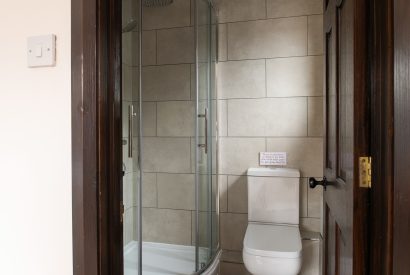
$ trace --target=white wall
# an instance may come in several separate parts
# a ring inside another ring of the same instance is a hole
[[[59,275],[72,274],[72,236],[71,213],[71,156],[70,39],[70,0],[25,0],[21,1],[0,0],[0,221],[0,274],[15,275],[37,274],[46,275]],[[52,68],[29,69],[26,65],[26,37],[51,33],[57,34],[57,66]]]

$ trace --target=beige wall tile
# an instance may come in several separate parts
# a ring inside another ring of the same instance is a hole
[[[243,264],[243,262],[242,251],[237,251],[223,250],[222,256],[221,259],[222,262],[226,262]]]
[[[128,209],[133,207],[136,203],[135,199],[137,190],[136,186],[138,181],[138,176],[134,173],[128,173],[124,175],[123,180],[123,202],[125,209]]]
[[[166,102],[157,102],[157,132],[158,136],[194,136],[195,134],[194,128],[195,124],[194,118],[195,114],[194,105],[194,101],[170,101]]]
[[[305,15],[316,14],[321,14],[323,11],[323,0],[267,0],[267,12],[268,18],[284,17]]]
[[[146,137],[143,141],[143,148],[144,152],[143,157],[143,168],[144,172],[158,172],[181,173],[190,173],[191,169],[190,144],[190,138],[166,138]]]
[[[156,36],[156,31],[143,31],[142,43],[142,62],[144,66],[149,65],[155,65],[156,63],[156,55],[157,55],[156,51],[157,45],[156,46],[157,40],[156,41],[157,34]],[[138,62],[138,60],[135,61]],[[134,64],[137,65],[137,63]]]
[[[156,136],[157,134],[156,130],[157,122],[157,104],[154,102],[143,102],[142,107],[142,116],[143,120],[142,122],[143,130],[142,128],[143,134],[143,136]],[[136,124],[134,127],[134,129],[138,129],[136,127],[138,123],[138,119],[134,120]],[[135,131],[134,135],[138,135],[138,131]]]
[[[308,189],[307,178],[301,178],[300,182],[300,210],[299,208],[300,213],[300,217],[308,217]]]
[[[135,209],[137,208],[131,207],[133,208],[126,209],[124,213],[124,229],[123,231],[124,245],[126,245],[132,241],[136,241],[136,220]]]
[[[323,97],[309,97],[308,100],[308,135],[311,136],[323,136]]]
[[[309,57],[303,57],[283,58],[267,60],[267,93],[269,97],[280,97],[303,96],[321,96],[323,88],[323,57],[319,56],[313,56]]]
[[[258,167],[259,161],[259,152],[265,151],[265,138],[229,138],[221,137],[219,146],[220,154],[220,173],[223,174],[242,175],[246,174],[247,169],[253,167]]]
[[[317,218],[300,218],[300,229],[302,230],[316,232],[321,232],[322,226],[321,219]]]
[[[132,70],[133,72],[133,70],[131,66],[123,63],[122,68],[122,100],[125,101],[132,101],[133,79]]]
[[[134,136],[133,139],[133,149],[132,147],[133,155],[132,161],[133,167],[133,171],[135,172],[139,172],[140,170],[140,164],[138,158],[139,150],[138,141],[139,143],[139,138]]]
[[[317,177],[321,177],[323,173],[322,162],[323,164],[323,142],[322,138],[267,138],[267,150],[274,152],[287,152],[287,159],[288,163],[287,167],[292,168],[296,168],[300,170],[302,177],[308,177],[312,176]]]
[[[199,238],[200,252],[204,247],[208,247],[210,242],[210,238],[208,228],[208,223],[209,215],[212,213],[208,212],[201,212],[203,211],[199,212]],[[196,212],[192,210],[192,245],[195,245],[196,241]],[[216,217],[214,212],[212,215],[214,215],[212,219],[215,221]]]
[[[166,209],[144,208],[142,217],[143,241],[152,242],[156,242],[186,245],[191,245],[191,211]]]
[[[168,28],[190,26],[191,17],[190,4],[190,0],[174,0],[172,4],[167,6],[161,7],[144,7],[143,12],[143,29],[155,29]]]
[[[135,36],[136,35],[132,32],[127,32],[122,34],[122,63],[132,66],[135,54],[134,51],[138,49],[136,44],[134,43],[133,42],[133,36]]]
[[[224,175],[220,175],[218,176],[219,194],[219,206],[220,212],[227,212],[228,208],[227,202],[228,204],[227,197],[228,188],[227,177],[229,176]]]
[[[248,272],[243,264],[231,263],[225,262],[221,262],[220,273],[222,275],[250,275],[250,273]]]
[[[308,217],[320,218],[322,217],[323,199],[323,188],[321,187],[317,187],[314,189],[309,188],[308,191]]]
[[[293,18],[285,18],[234,23],[228,23],[228,60],[267,58],[295,56],[303,56],[307,54],[307,17],[295,17]]]
[[[157,64],[173,64],[190,63],[194,63],[194,44],[193,27],[187,27],[183,28],[180,28],[157,30]]]
[[[122,168],[124,169],[125,167],[125,172],[126,174],[134,172],[133,171],[133,158],[129,158],[128,149],[128,138],[124,138],[122,139],[126,141],[126,144],[123,144],[122,149],[123,158],[122,158],[124,166],[126,166]]]
[[[312,16],[308,16],[308,54],[311,55],[319,55],[323,54],[323,15],[314,15]]]
[[[142,203],[143,207],[157,207],[157,185],[156,174],[154,173],[143,173],[142,198]]]
[[[242,250],[244,238],[248,222],[247,214],[221,213],[221,243],[222,249],[233,250],[239,251]]]
[[[195,210],[195,179],[194,174],[169,174],[157,173],[158,195],[158,207],[161,208],[181,209],[188,210]]]
[[[228,56],[227,49],[227,24],[219,24],[218,27],[218,36],[219,34],[218,41],[218,59],[220,62],[225,61],[227,61]]]
[[[300,275],[319,275],[320,273],[320,241],[311,241],[305,240],[301,242],[303,247],[302,250],[302,259],[303,259],[301,272]]]
[[[198,96],[199,100],[203,100],[208,99],[208,81],[207,77],[208,71],[208,64],[206,63],[198,63],[199,84],[199,91]],[[196,89],[195,82],[196,78],[195,69],[196,69],[195,64],[191,64],[191,99],[195,99],[196,97]]]
[[[226,22],[244,21],[260,19],[266,19],[266,5],[265,0],[255,0],[251,1],[247,0],[224,0],[219,2],[219,22],[223,23]]]
[[[307,136],[307,98],[300,97],[298,98],[276,98],[228,100],[228,136],[262,136]]]
[[[265,60],[248,60],[246,61],[242,61],[222,62],[218,64],[218,81],[217,85],[218,93],[220,99],[233,98],[254,98],[263,97],[266,95],[265,74]]]
[[[179,100],[190,100],[190,65],[186,64],[181,65],[150,66],[143,68],[143,101],[156,101]]]
[[[218,136],[227,136],[228,126],[227,107],[228,101],[226,100],[218,100]]]
[[[140,90],[139,83],[139,68],[134,66],[133,68],[132,66],[132,100],[134,101],[139,100],[139,88]]]
[[[122,104],[122,136],[123,138],[127,138],[129,134],[129,129],[128,118],[129,106],[133,103],[131,102],[127,102],[123,101]]]
[[[135,19],[136,17],[137,10],[136,1],[128,0],[122,0],[122,26],[123,28],[129,23],[131,19]]]
[[[200,148],[198,152],[199,152],[199,173],[206,174],[208,173],[208,164],[207,162],[209,154],[206,154],[204,148]],[[216,174],[217,167],[217,163],[216,158],[217,160],[217,154],[216,139],[212,138],[212,174]],[[197,147],[195,139],[195,137],[191,137],[191,163],[192,173],[195,173],[195,168],[196,170],[195,163],[195,151]],[[205,138],[201,137],[199,137],[199,141],[200,145],[205,143]],[[208,138],[208,146],[211,142]],[[201,124],[202,128],[203,124]],[[208,148],[210,151],[209,147]]]
[[[248,213],[248,203],[247,176],[228,176],[228,212],[233,213]]]

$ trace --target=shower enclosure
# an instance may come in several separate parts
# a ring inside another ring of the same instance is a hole
[[[123,210],[124,275],[183,274],[209,274],[219,254],[219,238],[218,187],[216,175],[217,159],[216,91],[215,80],[217,22],[214,4],[209,0],[122,0],[122,85],[123,187]]]

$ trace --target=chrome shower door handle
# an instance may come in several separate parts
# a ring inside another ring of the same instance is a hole
[[[205,108],[205,112],[204,114],[200,114],[199,113],[198,118],[204,118],[205,120],[205,143],[203,144],[198,144],[198,147],[206,149],[205,150],[205,154],[209,153],[208,152],[208,108]]]
[[[128,140],[129,138],[128,147],[128,157],[131,158],[133,157],[133,118],[136,114],[134,112],[134,108],[132,104],[130,104],[128,110]]]

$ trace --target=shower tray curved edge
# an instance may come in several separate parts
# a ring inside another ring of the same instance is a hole
[[[205,270],[199,272],[198,274],[207,275],[219,275],[220,263],[220,262],[222,251],[220,248],[218,251],[211,262],[210,263],[205,269]]]

